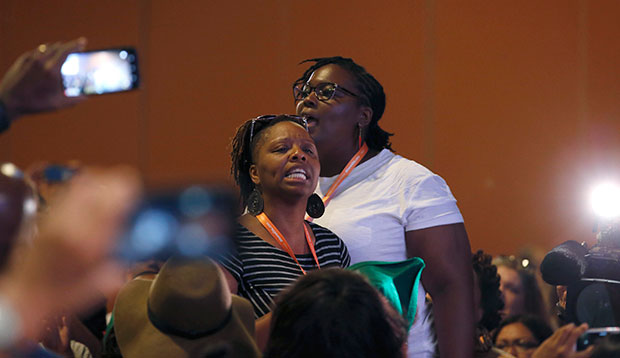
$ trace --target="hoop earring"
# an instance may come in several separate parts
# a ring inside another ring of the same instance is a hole
[[[308,198],[307,204],[306,211],[310,217],[314,218],[318,218],[322,216],[324,214],[325,210],[325,206],[322,199],[321,200],[320,196],[315,193]]]
[[[264,206],[264,202],[262,196],[260,192],[257,188],[254,188],[254,189],[250,194],[247,201],[247,209],[250,214],[254,216],[256,216],[263,212]]]

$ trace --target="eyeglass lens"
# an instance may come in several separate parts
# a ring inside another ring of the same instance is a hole
[[[301,88],[297,87],[295,89],[295,98],[299,100],[303,99],[307,97],[314,91],[318,99],[322,101],[326,101],[332,99],[335,93],[336,89],[336,85],[332,83],[322,83],[314,87],[313,87],[308,84],[304,84]]]

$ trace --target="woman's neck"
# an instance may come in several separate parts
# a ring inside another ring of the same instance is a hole
[[[325,153],[324,153],[319,150],[319,157],[321,165],[320,177],[331,177],[340,174],[353,156],[357,153],[358,149],[357,148],[348,150],[343,149],[331,150]],[[369,149],[367,154],[362,159],[359,164],[364,162],[377,155],[380,151],[373,149]]]
[[[305,243],[304,225],[304,221],[306,206],[307,205],[306,200],[297,200],[293,202],[289,202],[275,199],[266,198],[264,200],[264,210],[262,210],[287,240],[292,247],[296,244],[301,243]]]

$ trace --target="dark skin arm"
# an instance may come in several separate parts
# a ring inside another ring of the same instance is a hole
[[[474,329],[473,276],[470,245],[464,225],[459,223],[406,232],[407,257],[419,256],[425,261],[426,265],[421,278],[424,287],[433,299],[433,306],[435,329],[437,334],[440,357],[445,358],[473,358],[474,344]]]

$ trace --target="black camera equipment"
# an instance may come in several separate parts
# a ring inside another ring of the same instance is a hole
[[[620,220],[606,223],[604,230],[600,231],[597,237],[597,243],[589,250],[586,245],[573,241],[567,241],[551,250],[545,257],[541,265],[541,272],[544,280],[549,284],[567,286],[566,306],[563,317],[567,322],[572,322],[576,324],[587,323],[591,329],[596,328],[611,328],[620,326]],[[612,330],[614,334],[618,334],[618,330]]]

